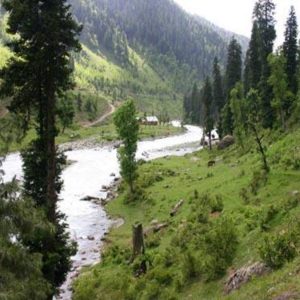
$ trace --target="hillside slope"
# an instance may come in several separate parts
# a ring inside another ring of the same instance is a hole
[[[103,256],[103,262],[83,272],[75,284],[74,300],[95,299],[201,299],[206,300],[229,299],[259,300],[264,299],[300,299],[299,275],[300,247],[299,239],[300,233],[300,161],[299,150],[300,130],[297,129],[283,135],[273,132],[267,141],[268,155],[271,171],[268,176],[261,172],[260,156],[254,150],[244,153],[234,146],[227,150],[210,152],[205,150],[183,157],[166,158],[143,164],[139,169],[139,185],[145,189],[145,199],[130,204],[124,202],[126,194],[121,187],[119,197],[108,204],[107,211],[111,216],[125,219],[125,224],[121,227],[113,230],[106,238],[107,243]],[[228,295],[224,293],[225,281],[234,271],[262,260],[273,267],[261,276],[250,278],[249,282],[241,285],[240,289],[232,292]],[[132,225],[142,223],[145,230],[145,254],[131,264],[132,246]],[[147,274],[136,276],[142,260],[147,260]],[[174,216],[170,216],[170,212],[180,199],[184,200],[183,204]],[[165,224],[159,232],[150,229],[159,224]],[[216,161],[215,166],[208,168],[208,161]],[[291,298],[278,298],[288,294]]]
[[[225,63],[228,42],[233,34],[217,27],[200,17],[193,16],[187,13],[171,0],[155,1],[139,0],[70,0],[73,7],[74,14],[80,23],[84,24],[84,29],[81,38],[83,43],[95,51],[107,52],[109,59],[117,62],[124,68],[130,69],[131,65],[129,48],[135,49],[163,80],[170,81],[172,88],[177,92],[184,93],[194,80],[201,80],[210,72],[212,63],[215,56],[219,57],[221,62]],[[236,36],[245,50],[248,40],[242,36]]]
[[[232,34],[219,28],[199,17],[193,16],[187,13],[171,0],[158,1],[136,0],[70,0],[75,18],[84,26],[80,39],[83,46],[82,52],[75,57],[75,68],[77,89],[85,98],[85,91],[99,94],[108,101],[123,100],[129,98],[135,99],[141,111],[159,115],[166,112],[173,118],[182,116],[182,105],[183,95],[195,81],[201,81],[210,70],[214,57],[218,56],[224,65],[228,42]],[[0,36],[0,40],[4,41],[8,38],[5,32],[5,18],[2,11]],[[3,64],[9,53],[1,47],[1,64]],[[239,40],[245,48],[248,39],[238,36]]]

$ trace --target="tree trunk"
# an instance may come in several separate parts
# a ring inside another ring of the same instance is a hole
[[[262,137],[259,137],[259,135],[256,128],[255,129],[255,125],[252,124],[251,127],[254,133],[256,142],[258,146],[258,149],[261,155],[263,164],[263,169],[267,172],[271,171],[270,170],[270,169],[267,162],[266,156],[262,143]]]
[[[133,226],[133,241],[132,239],[133,245],[133,255],[132,259],[134,260],[138,255],[144,254],[145,250],[143,232],[143,228],[142,224],[137,224]]]
[[[50,91],[47,98],[46,113],[46,126],[45,139],[47,155],[47,192],[48,212],[48,217],[49,221],[55,223],[56,219],[56,209],[57,197],[55,185],[56,171],[56,156],[55,137],[56,133],[55,132],[55,97],[54,92]]]
[[[280,115],[282,126],[284,133],[286,131],[285,120],[284,112],[282,108],[280,110]]]
[[[212,146],[211,137],[211,130],[209,133],[209,149],[212,150]]]

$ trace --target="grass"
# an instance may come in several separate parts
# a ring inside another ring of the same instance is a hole
[[[179,256],[173,241],[177,236],[184,238],[181,234],[195,208],[195,189],[201,197],[202,194],[221,195],[224,206],[221,216],[231,219],[238,236],[238,247],[232,263],[227,269],[232,270],[260,260],[258,249],[264,235],[280,232],[286,229],[291,221],[298,218],[300,211],[300,204],[286,208],[293,191],[300,190],[300,167],[297,163],[300,159],[299,155],[300,129],[286,135],[270,136],[268,143],[268,159],[271,165],[271,170],[266,183],[252,175],[261,167],[259,155],[253,150],[243,154],[236,146],[225,151],[203,151],[182,157],[176,157],[161,159],[144,164],[140,168],[139,186],[145,186],[146,200],[131,204],[124,204],[125,192],[121,190],[120,196],[108,204],[107,209],[110,216],[123,218],[126,222],[123,226],[110,232],[104,253],[103,263],[84,271],[74,285],[74,300],[89,299],[205,299],[271,299],[285,292],[297,292],[300,296],[300,257],[286,264],[282,268],[260,278],[255,278],[239,290],[227,296],[223,294],[224,282],[226,274],[213,281],[207,282],[202,279],[205,274],[187,280],[178,288],[176,283],[182,271]],[[152,262],[146,276],[137,279],[133,275],[133,266],[127,261],[131,251],[132,225],[140,221],[146,229],[154,219],[160,222],[169,222],[169,228],[146,238],[146,245],[155,242],[155,247],[148,246],[146,253]],[[174,218],[170,218],[170,210],[181,198],[185,201],[179,212]],[[162,267],[161,257],[165,257],[167,252],[179,263]],[[216,160],[216,165],[212,168],[207,168],[207,162],[212,159]],[[265,218],[273,205],[277,212]],[[251,193],[250,185],[255,186],[256,181],[257,193]],[[247,197],[242,197],[241,192],[244,187]],[[168,282],[168,274],[173,274]],[[215,217],[211,214],[210,223]],[[190,246],[187,241],[187,250]]]

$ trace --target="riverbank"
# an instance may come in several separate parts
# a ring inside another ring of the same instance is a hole
[[[108,123],[92,127],[85,127],[73,126],[73,128],[67,129],[56,138],[57,143],[63,151],[67,151],[83,149],[87,149],[105,147],[113,147],[118,145],[118,137],[114,126],[111,120]],[[170,136],[179,135],[185,132],[185,128],[177,125],[177,126],[168,125],[148,126],[141,126],[139,137],[140,140],[151,140]],[[21,142],[11,144],[9,150],[10,153],[17,152],[26,147],[36,136],[34,130],[30,130]],[[2,144],[0,140],[0,149],[4,148]]]
[[[227,296],[224,292],[225,282],[234,271],[260,261],[259,248],[265,237],[287,230],[288,224],[300,213],[299,196],[300,171],[295,162],[300,138],[300,129],[288,135],[269,139],[268,156],[271,166],[271,173],[265,178],[260,172],[260,156],[254,152],[243,153],[235,147],[222,151],[202,151],[182,157],[170,157],[149,162],[139,167],[139,185],[144,188],[146,195],[145,200],[132,204],[125,204],[124,199],[125,195],[121,192],[116,199],[108,203],[105,209],[112,218],[122,218],[125,222],[123,226],[113,230],[105,237],[106,243],[101,263],[84,271],[74,285],[74,300],[94,299],[234,299],[276,299],[284,294],[300,295],[299,278],[299,256],[281,268],[249,282]],[[130,264],[131,253],[132,227],[134,223],[142,223],[147,234],[145,238],[147,267],[147,273],[139,277],[134,276],[140,262]],[[220,243],[227,235],[231,237],[228,245]],[[209,202],[209,207],[203,211],[203,202]],[[205,251],[213,240],[215,245],[207,252]],[[209,162],[214,162],[212,167],[208,167]],[[217,259],[215,266],[212,259]],[[210,265],[202,264],[211,261]]]

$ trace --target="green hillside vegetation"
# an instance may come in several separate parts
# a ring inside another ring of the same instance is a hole
[[[299,274],[300,245],[299,243],[300,225],[298,216],[300,212],[300,158],[299,153],[300,130],[296,129],[287,134],[270,134],[267,143],[271,172],[268,176],[260,170],[261,163],[259,155],[252,150],[244,154],[237,145],[225,151],[214,150],[210,152],[206,150],[180,158],[176,157],[163,159],[141,165],[139,169],[139,185],[145,189],[145,198],[131,204],[125,204],[124,199],[126,193],[120,187],[120,196],[106,206],[108,213],[115,218],[122,218],[126,221],[122,227],[112,230],[106,239],[107,243],[103,254],[102,263],[85,271],[76,282],[74,299],[243,299],[271,299],[288,291],[300,295]],[[266,246],[265,237],[274,245],[267,251],[270,256],[274,255],[282,267],[241,287],[239,291],[226,296],[223,292],[227,270],[234,269],[262,260],[261,252]],[[145,230],[153,225],[153,221],[168,224],[166,228],[157,233],[149,233],[145,238],[146,254],[131,265],[130,260],[132,252],[132,224],[142,223]],[[144,258],[147,262],[148,270],[146,274],[139,277],[133,276]],[[170,212],[180,199],[185,200],[175,217],[170,217]],[[283,246],[279,246],[278,241],[288,239],[291,231],[296,235]],[[216,161],[216,165],[210,169],[207,163],[212,160]],[[287,250],[292,252],[292,256],[285,256]],[[283,253],[280,247],[286,247]]]

